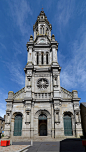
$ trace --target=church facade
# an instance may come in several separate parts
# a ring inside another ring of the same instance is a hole
[[[61,68],[59,64],[58,65],[57,53],[58,47],[58,43],[55,39],[54,35],[51,36],[52,25],[49,22],[44,12],[45,11],[41,11],[38,17],[36,22],[33,26],[34,36],[34,40],[32,35],[30,36],[30,40],[26,43],[27,49],[27,63],[24,69],[25,73],[25,87],[15,93],[13,91],[9,91],[8,94],[8,98],[6,99],[7,105],[5,123],[4,135],[12,137],[15,136],[29,137],[30,138],[41,136],[47,136],[51,138],[66,137],[71,136],[75,137],[79,137],[82,133],[81,122],[79,104],[80,98],[78,98],[78,95],[77,90],[72,90],[74,91],[70,92],[62,87],[60,85],[60,74]]]

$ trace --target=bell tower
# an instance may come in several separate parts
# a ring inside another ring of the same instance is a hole
[[[52,108],[52,136],[54,136],[54,130],[53,132],[54,124],[54,118],[53,114],[54,108],[58,108],[56,107],[55,106],[57,102],[59,106],[61,96],[60,85],[60,71],[61,69],[58,63],[57,57],[58,43],[55,39],[54,33],[51,37],[51,34],[52,26],[49,22],[44,12],[42,10],[37,18],[36,22],[33,26],[34,35],[34,39],[32,35],[30,37],[29,43],[28,41],[26,45],[27,47],[27,65],[26,65],[24,70],[25,72],[25,92],[24,101],[26,101],[26,105],[29,104],[29,109],[32,109],[32,106],[34,103],[35,105],[40,102],[41,104],[42,110],[45,103],[50,104]],[[33,119],[31,122],[33,129]],[[33,114],[31,113],[31,117],[33,117]],[[30,111],[32,112],[33,110]]]
[[[51,93],[53,97],[55,97],[59,96],[60,86],[60,71],[61,69],[58,63],[57,57],[58,43],[59,42],[55,41],[55,37],[54,34],[51,36],[52,25],[49,22],[44,12],[45,11],[41,11],[38,17],[37,18],[36,22],[33,26],[34,35],[34,39],[32,35],[31,34],[29,42],[27,42],[27,64],[24,70],[25,70],[25,76],[26,74],[25,81],[25,91],[27,92],[26,95],[31,98],[34,98],[32,97],[34,93],[34,89],[35,87],[37,92],[37,83],[33,82],[33,75],[39,73],[37,74],[41,76],[40,77],[44,75],[52,75],[52,77],[49,81],[48,83],[49,83],[51,88],[48,88],[49,92],[52,92],[54,89],[54,91],[55,92]],[[43,81],[40,83],[43,83],[44,79],[40,80]],[[51,84],[52,82],[52,86]],[[46,93],[46,90],[45,91]]]

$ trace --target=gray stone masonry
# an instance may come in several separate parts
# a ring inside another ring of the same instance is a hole
[[[66,129],[65,131],[65,121],[67,121],[66,116],[70,120],[69,125],[72,128],[69,128],[69,132],[71,132],[71,136],[74,137],[80,137],[82,134],[81,122],[79,104],[80,98],[78,97],[78,93],[75,89],[71,92],[65,89],[60,86],[60,76],[61,68],[59,64],[58,63],[57,53],[58,49],[58,43],[55,39],[54,33],[51,37],[51,33],[52,27],[47,18],[44,12],[45,11],[41,11],[38,17],[36,22],[33,26],[34,36],[34,41],[32,35],[30,36],[30,40],[26,43],[27,49],[27,63],[24,69],[25,73],[25,87],[15,93],[13,91],[9,91],[8,94],[8,98],[6,99],[7,105],[6,113],[5,126],[5,133],[4,131],[5,136],[8,136],[13,137],[15,133],[15,128],[16,126],[19,132],[19,127],[16,123],[17,116],[19,115],[22,119],[21,137],[35,138],[39,136],[47,136],[50,138],[63,138],[67,135],[65,134],[70,135]]]

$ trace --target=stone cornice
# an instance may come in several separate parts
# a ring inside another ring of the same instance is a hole
[[[37,68],[33,69],[38,72],[43,71],[41,72],[47,71],[51,71],[51,68],[43,68],[35,69]]]
[[[55,65],[51,65],[51,68],[56,69],[62,70],[61,69],[61,68],[59,64]]]
[[[6,102],[13,102],[15,100],[13,99],[5,99]]]
[[[55,98],[54,96],[53,100],[58,100],[64,102],[72,102],[72,97],[71,99],[65,98],[60,98],[62,97],[56,98],[58,97]]]
[[[28,65],[25,66],[24,70],[26,73],[26,70],[33,69],[33,65],[28,64]]]
[[[13,101],[16,103],[22,103],[24,99],[18,99],[20,100],[16,99]]]
[[[33,49],[33,46],[34,42],[27,42],[26,46],[27,48],[32,47]]]
[[[34,102],[50,102],[52,100],[48,99],[33,99]]]
[[[32,98],[26,97],[25,96],[24,101],[32,101]]]
[[[73,101],[80,101],[81,98],[72,98]]]

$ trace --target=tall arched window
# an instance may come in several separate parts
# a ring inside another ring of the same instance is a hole
[[[40,34],[42,34],[42,26],[40,29]]]
[[[48,64],[48,52],[46,52],[46,64]]]
[[[44,53],[42,51],[41,56],[41,64],[44,64]]]
[[[39,63],[39,53],[37,51],[37,66]]]
[[[43,28],[43,35],[44,33],[44,26]]]

